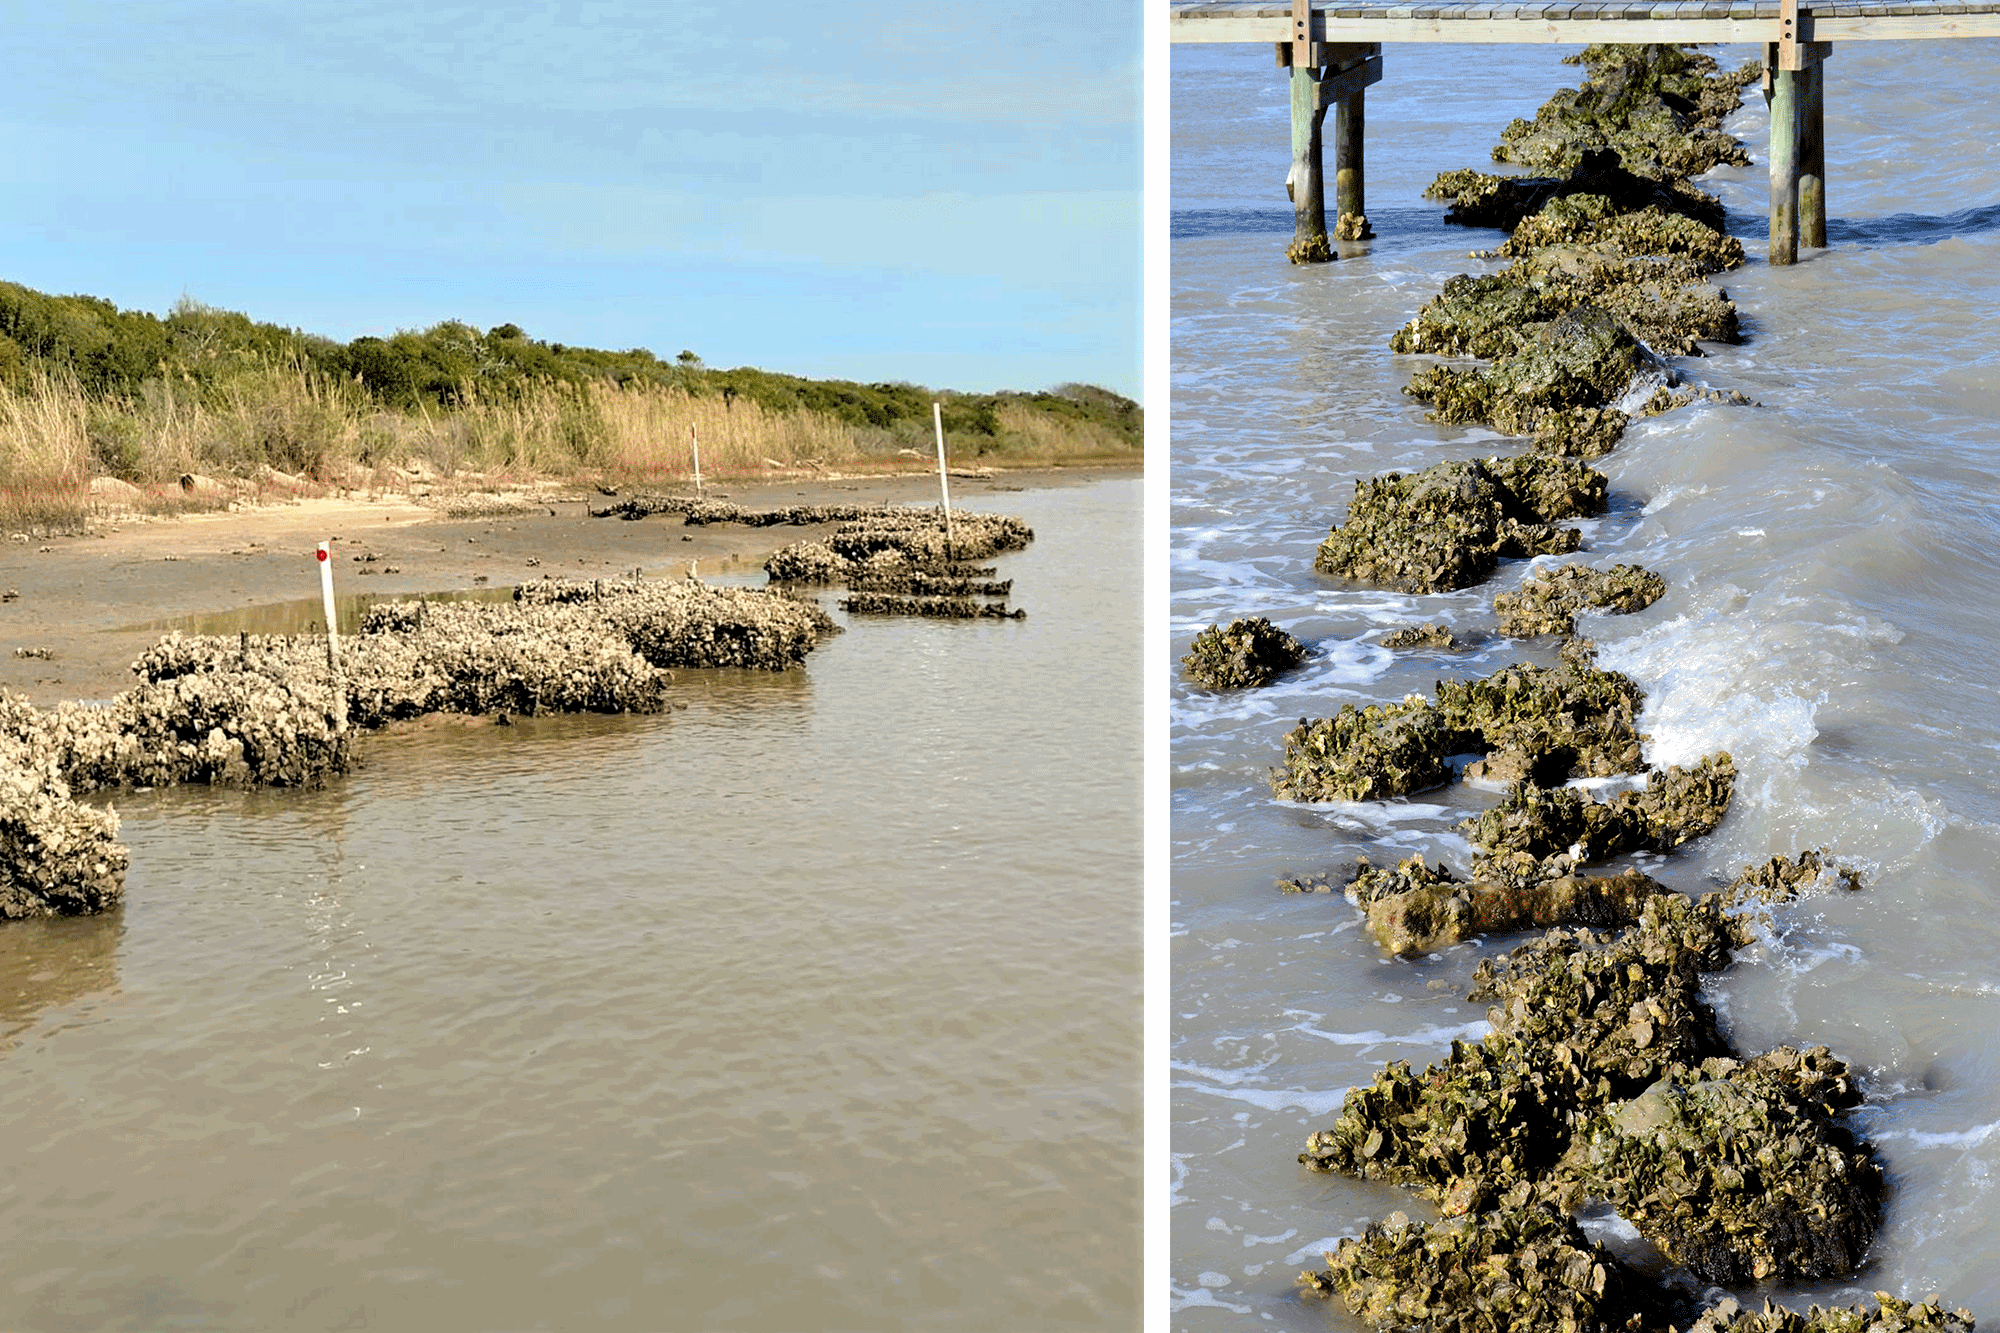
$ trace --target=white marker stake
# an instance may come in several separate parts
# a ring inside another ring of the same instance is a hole
[[[329,667],[336,668],[338,659],[336,631],[337,621],[330,560],[330,543],[323,541],[317,545],[317,559],[320,568],[327,633],[327,651]]]
[[[699,455],[698,433],[696,425],[690,422],[690,436],[693,460],[693,474],[698,500],[702,493],[702,485]]]
[[[954,545],[946,468],[945,442],[941,416],[941,405],[934,400],[934,422],[936,434],[942,501],[947,537],[947,559],[951,558]]]
[[[316,556],[321,573],[324,611],[326,617],[328,663],[336,699],[336,731],[345,732],[348,711],[343,682],[340,675],[337,647],[337,617],[331,572],[330,543],[323,541],[317,545]]]

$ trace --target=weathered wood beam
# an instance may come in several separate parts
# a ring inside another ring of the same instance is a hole
[[[1574,11],[1567,18],[1333,17],[1315,13],[1309,22],[1313,40],[1319,42],[1573,44],[1600,42],[1707,43],[1717,42],[1766,43],[1772,37],[1773,19],[1752,17],[1746,7],[1742,17],[1704,18],[1680,16],[1578,18]],[[1852,16],[1800,15],[1799,42],[1950,39],[2000,36],[2000,13],[1945,14]],[[1233,13],[1186,15],[1175,13],[1168,20],[1171,42],[1255,43],[1289,40],[1289,25],[1283,17]]]

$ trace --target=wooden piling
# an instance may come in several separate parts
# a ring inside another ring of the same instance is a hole
[[[1771,190],[1769,212],[1769,263],[1774,266],[1792,265],[1798,261],[1799,229],[1799,184],[1801,160],[1802,93],[1805,71],[1778,68],[1771,71],[1769,158]]]
[[[1814,60],[1803,72],[1802,119],[1799,168],[1799,217],[1800,245],[1823,249],[1827,244],[1826,223],[1824,139],[1824,64]]]
[[[1290,99],[1293,159],[1291,189],[1295,212],[1295,238],[1287,253],[1294,263],[1326,262],[1335,258],[1326,231],[1322,139],[1324,108],[1320,103],[1317,70],[1296,62],[1291,67]]]
[[[1374,236],[1365,216],[1364,137],[1365,116],[1364,91],[1358,89],[1335,103],[1335,164],[1336,238],[1344,240],[1363,240]]]

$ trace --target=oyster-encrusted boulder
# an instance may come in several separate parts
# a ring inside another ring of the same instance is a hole
[[[1363,801],[1401,795],[1445,785],[1451,775],[1445,757],[1457,752],[1458,737],[1426,700],[1412,695],[1399,704],[1357,707],[1347,703],[1332,719],[1302,720],[1286,737],[1285,767],[1273,771],[1269,779],[1276,795],[1297,801]]]
[[[842,522],[828,538],[785,546],[767,559],[765,569],[774,582],[840,583],[852,574],[869,571],[884,553],[892,553],[907,567],[928,573],[949,574],[962,562],[987,558],[1000,553],[1023,549],[1033,540],[1033,530],[1016,517],[961,511],[953,512],[949,528],[939,512],[909,509],[869,509],[850,521]]]
[[[1747,937],[1712,897],[1697,903],[1670,892],[1643,899],[1636,923],[1614,938],[1585,929],[1554,930],[1498,959],[1483,959],[1476,969],[1469,999],[1490,1001],[1487,1016],[1496,1033],[1516,1037],[1531,1049],[1553,1052],[1555,1059],[1607,1080],[1617,1096],[1629,1096],[1663,1075],[1668,1065],[1730,1054],[1711,1009],[1700,996],[1700,976],[1721,969]]]
[[[1373,1328],[1451,1333],[1518,1333],[1523,1330],[1599,1333],[1638,1328],[1653,1300],[1635,1276],[1559,1210],[1533,1201],[1474,1215],[1460,1215],[1429,1224],[1413,1222],[1399,1212],[1325,1254],[1328,1270],[1303,1272],[1298,1280],[1305,1295],[1338,1296],[1351,1313]]]
[[[1233,619],[1227,626],[1211,626],[1197,633],[1181,663],[1189,678],[1214,690],[1264,686],[1302,661],[1305,650],[1298,640],[1263,617]]]
[[[1496,593],[1494,603],[1501,633],[1513,637],[1527,637],[1547,633],[1574,634],[1576,612],[1587,609],[1623,615],[1644,609],[1664,595],[1666,586],[1662,577],[1638,565],[1618,564],[1605,571],[1574,563],[1531,570],[1518,591]]]
[[[1663,207],[1652,206],[1636,211],[1624,211],[1601,194],[1574,194],[1552,201],[1546,208],[1522,220],[1505,242],[1489,254],[1503,259],[1524,256],[1549,246],[1573,247],[1623,259],[1650,256],[1680,256],[1700,274],[1707,275],[1739,267],[1745,260],[1742,242],[1714,226]]]
[[[1723,164],[1749,165],[1749,157],[1740,142],[1720,129],[1720,117],[1741,106],[1740,88],[1756,77],[1756,66],[1723,75],[1709,56],[1654,43],[1646,46],[1595,45],[1565,61],[1587,65],[1590,74],[1580,89],[1561,89],[1538,110],[1533,122],[1517,118],[1504,129],[1493,160],[1514,163],[1535,172],[1568,173],[1591,148],[1612,148],[1629,169],[1650,176],[1694,177]]]
[[[1521,280],[1510,274],[1475,276],[1461,274],[1446,281],[1441,293],[1426,303],[1409,323],[1390,338],[1390,350],[1402,354],[1423,353],[1491,359],[1515,353],[1536,329],[1570,310],[1584,299],[1581,290],[1567,282]]]
[[[1637,685],[1624,674],[1588,666],[1538,667],[1524,664],[1505,667],[1489,676],[1469,681],[1442,681],[1437,686],[1436,705],[1453,732],[1477,736],[1476,748],[1488,752],[1488,758],[1466,770],[1468,775],[1557,784],[1570,777],[1597,777],[1639,772],[1644,767],[1636,718],[1645,696]]]
[[[74,800],[43,737],[43,716],[28,700],[0,689],[0,919],[98,913],[120,901],[130,853],[115,840],[120,821],[113,811],[85,805]]]
[[[1795,857],[1775,856],[1764,862],[1748,866],[1718,895],[1730,909],[1752,904],[1774,906],[1792,902],[1808,888],[1823,880],[1837,884],[1848,892],[1861,889],[1860,874],[1852,868],[1834,863],[1824,849],[1807,849]]]
[[[1424,649],[1455,651],[1463,646],[1456,636],[1444,625],[1434,622],[1426,622],[1416,626],[1406,625],[1384,636],[1382,645],[1393,650]]]
[[[1945,1310],[1940,1297],[1934,1294],[1914,1303],[1883,1291],[1874,1292],[1875,1308],[1837,1307],[1824,1309],[1816,1304],[1802,1314],[1766,1300],[1761,1310],[1751,1311],[1731,1297],[1702,1313],[1687,1333],[1975,1333],[1975,1318],[1968,1309]]]
[[[1728,752],[1718,752],[1685,769],[1675,766],[1652,772],[1644,789],[1620,792],[1600,803],[1574,787],[1546,788],[1527,782],[1515,784],[1500,804],[1458,825],[1474,845],[1490,856],[1519,852],[1538,862],[1564,850],[1583,862],[1595,862],[1636,850],[1666,851],[1713,831],[1728,809],[1736,773]]]
[[[1801,1096],[1794,1082],[1766,1066],[1723,1058],[1671,1069],[1636,1098],[1604,1109],[1579,1127],[1562,1169],[1582,1187],[1609,1202],[1664,1253],[1705,1281],[1731,1287],[1771,1279],[1787,1283],[1842,1277],[1859,1266],[1879,1223],[1885,1186],[1882,1169],[1833,1122],[1823,1100]]]
[[[1333,1126],[1312,1133],[1298,1161],[1312,1170],[1343,1173],[1409,1186],[1450,1214],[1489,1210],[1508,1192],[1550,1175],[1569,1145],[1577,1107],[1602,1104],[1611,1089],[1574,1062],[1547,1061],[1536,1048],[1507,1035],[1492,1035],[1478,1043],[1454,1041],[1447,1057],[1417,1075],[1404,1060],[1388,1063],[1369,1086],[1351,1089]]]
[[[1471,882],[1458,882],[1443,865],[1431,871],[1419,857],[1402,863],[1392,875],[1372,870],[1365,861],[1348,894],[1365,905],[1368,929],[1385,951],[1401,955],[1429,953],[1477,936],[1550,926],[1619,926],[1637,920],[1644,901],[1669,889],[1633,868],[1615,875],[1595,876],[1568,873],[1545,878],[1482,878],[1476,865]]]
[[[1502,557],[1569,553],[1581,545],[1578,531],[1555,526],[1558,519],[1602,513],[1609,487],[1603,475],[1569,458],[1533,457],[1446,462],[1412,475],[1393,473],[1357,481],[1345,524],[1333,528],[1315,556],[1315,569],[1408,592],[1436,592],[1471,586],[1489,575]]]
[[[1441,422],[1484,422],[1510,434],[1531,434],[1542,416],[1582,408],[1603,408],[1616,402],[1640,372],[1656,363],[1619,319],[1595,304],[1583,303],[1541,327],[1513,353],[1484,369],[1462,370],[1440,365],[1417,375],[1403,388],[1407,396],[1433,404],[1429,419]]]

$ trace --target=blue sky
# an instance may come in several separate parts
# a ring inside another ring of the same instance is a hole
[[[343,340],[460,318],[481,328],[510,321],[551,342],[700,354],[707,363],[978,391],[1094,381],[1135,397],[1140,393],[1140,0],[1017,0],[1004,6],[857,0],[842,4],[429,3],[302,0],[280,6],[153,0],[23,7],[10,17],[0,115],[9,168],[0,189],[0,277],[52,292],[84,292],[162,314],[181,295]]]

